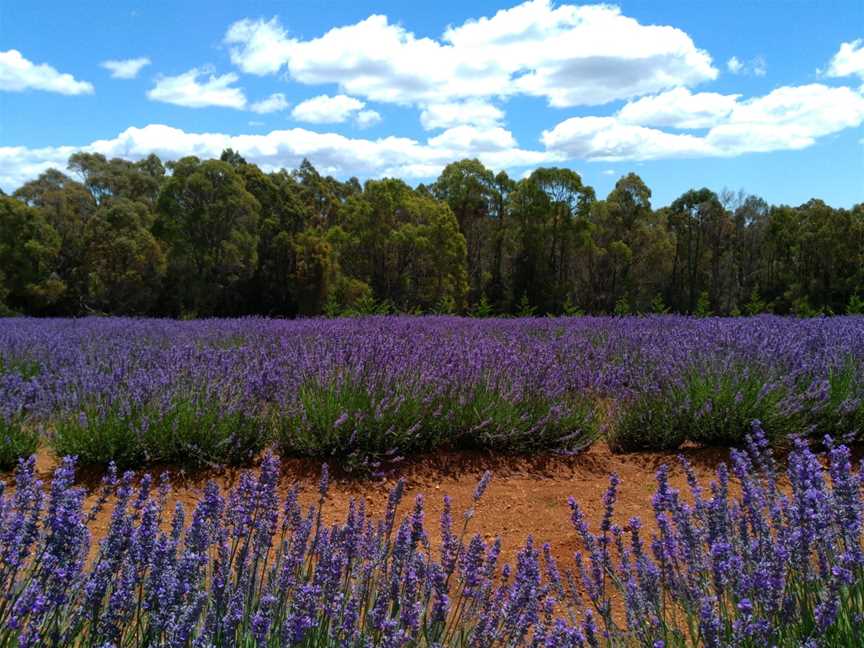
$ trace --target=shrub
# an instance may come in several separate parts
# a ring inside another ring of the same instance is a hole
[[[618,452],[630,452],[650,450],[670,450],[678,448],[686,439],[686,432],[678,426],[678,404],[673,398],[672,394],[662,391],[651,391],[637,396],[621,406],[621,411],[607,435],[607,439],[612,450]]]
[[[752,420],[762,420],[763,428],[772,440],[782,439],[797,432],[796,419],[784,414],[782,404],[788,389],[764,372],[742,365],[720,367],[707,367],[687,371],[679,380],[660,389],[648,391],[622,404],[622,412],[609,435],[610,446],[616,451],[669,450],[677,448],[686,440],[710,446],[732,446],[742,444],[750,430]]]
[[[349,377],[328,382],[310,381],[301,386],[296,407],[279,418],[278,439],[283,452],[320,457],[337,457],[347,469],[369,466],[401,454],[427,451],[437,448],[490,448],[505,452],[528,452],[540,450],[574,451],[585,447],[597,434],[597,425],[592,404],[584,397],[571,397],[555,404],[537,397],[509,400],[499,391],[479,384],[456,393],[395,385],[375,388]]]
[[[779,404],[786,393],[785,388],[770,376],[753,368],[742,365],[736,365],[720,370],[694,370],[685,374],[680,394],[676,399],[679,404],[675,425],[687,439],[701,444],[725,446],[741,445],[750,431],[752,420],[760,420],[766,432],[772,439],[795,432],[789,427],[790,421],[780,413]]]
[[[113,406],[86,406],[78,415],[66,417],[57,423],[51,441],[58,455],[76,455],[82,463],[104,465],[113,462],[120,466],[135,466],[143,464],[164,462],[193,467],[241,463],[252,459],[269,441],[268,427],[259,418],[212,400],[191,398],[177,398],[164,405],[153,403],[133,408]]]
[[[4,415],[0,412],[0,469],[8,469],[14,467],[22,457],[26,458],[36,451],[39,441],[39,433],[19,416]]]
[[[812,436],[820,438],[827,434],[852,442],[860,440],[864,431],[864,385],[860,376],[858,363],[851,356],[841,365],[829,368],[826,377],[812,379],[808,386],[800,391],[796,396],[797,403],[793,406],[803,431]]]

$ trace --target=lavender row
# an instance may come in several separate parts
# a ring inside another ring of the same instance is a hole
[[[481,447],[518,451],[578,451],[605,429],[615,447],[626,449],[675,447],[687,439],[704,443],[740,444],[753,418],[760,419],[770,437],[783,437],[795,433],[856,438],[864,425],[864,317],[801,319],[767,316],[733,319],[680,317],[473,319],[405,316],[306,320],[233,319],[186,322],[144,319],[0,320],[0,439],[6,441],[0,452],[7,464],[34,444],[37,430],[62,454],[77,454],[82,461],[134,465],[149,461],[240,462],[274,442],[286,452],[331,457],[349,465],[376,466],[404,454],[444,447]]]
[[[758,425],[746,451],[732,453],[731,469],[721,465],[708,490],[699,485],[685,461],[691,491],[685,496],[670,487],[667,467],[658,470],[652,535],[634,518],[623,524],[614,511],[619,479],[612,475],[599,529],[592,532],[578,503],[571,499],[572,521],[581,546],[571,567],[557,564],[552,548],[528,538],[513,564],[501,564],[501,541],[470,533],[470,520],[489,483],[488,473],[478,484],[472,506],[455,525],[449,499],[444,499],[439,541],[431,543],[421,495],[401,514],[404,483],[394,487],[382,519],[370,517],[362,502],[351,502],[344,520],[331,524],[321,517],[329,486],[325,467],[317,506],[301,508],[296,487],[280,499],[278,460],[267,454],[257,475],[247,471],[236,488],[224,496],[214,484],[207,485],[191,515],[179,503],[171,510],[169,483],[108,472],[95,505],[85,507],[85,493],[74,485],[74,461],[68,458],[56,472],[47,495],[34,473],[34,461],[21,462],[13,492],[0,491],[0,643],[21,647],[221,647],[236,646],[556,648],[576,647],[769,646],[783,647],[854,646],[864,634],[864,478],[852,469],[849,450],[828,440],[827,469],[800,440],[791,454],[783,488],[765,437]],[[94,548],[89,527],[109,500],[111,504],[107,534]]]

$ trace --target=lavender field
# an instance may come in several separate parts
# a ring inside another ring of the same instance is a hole
[[[245,462],[270,445],[287,455],[322,457],[350,469],[376,472],[403,457],[440,448],[482,448],[505,452],[576,452],[603,436],[615,450],[670,449],[687,442],[711,445],[740,445],[756,418],[772,442],[786,443],[794,435],[858,440],[864,428],[864,317],[798,318],[694,318],[677,316],[486,319],[405,316],[298,320],[245,319],[189,321],[134,319],[0,319],[0,420],[3,463],[9,467],[44,443],[61,455],[77,455],[81,463],[135,466],[150,462],[206,465]]]
[[[707,492],[683,461],[690,492],[682,493],[670,485],[669,467],[659,469],[651,520],[617,522],[618,476],[610,475],[598,529],[593,529],[582,503],[570,498],[571,533],[582,542],[573,562],[559,563],[552,546],[526,538],[513,563],[505,561],[500,537],[483,536],[469,527],[491,478],[483,474],[460,521],[446,496],[439,521],[440,541],[432,545],[423,494],[399,511],[406,484],[398,480],[380,517],[367,511],[365,500],[351,500],[345,517],[328,524],[323,517],[329,483],[325,465],[314,504],[304,509],[296,486],[280,497],[278,459],[265,454],[258,475],[249,470],[226,495],[210,481],[187,522],[184,506],[169,507],[170,482],[108,471],[97,497],[85,502],[85,490],[75,486],[75,461],[69,457],[56,469],[47,497],[32,460],[21,463],[12,492],[0,489],[0,581],[5,595],[0,610],[0,639],[4,646],[98,647],[143,646],[188,647],[503,648],[858,647],[864,630],[863,471],[854,472],[848,447],[832,444],[825,464],[799,440],[791,452],[783,475],[758,424],[743,451],[731,452],[731,469],[721,464]],[[108,512],[111,519],[98,547],[91,547],[93,520]]]

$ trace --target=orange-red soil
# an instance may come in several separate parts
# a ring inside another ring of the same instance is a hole
[[[530,534],[538,545],[548,541],[563,564],[570,565],[573,554],[581,545],[571,524],[567,497],[574,496],[585,511],[595,529],[603,513],[602,497],[607,488],[610,473],[616,472],[621,478],[615,520],[623,525],[633,516],[639,516],[647,528],[652,528],[651,498],[655,488],[655,472],[664,463],[671,467],[670,480],[674,487],[687,491],[686,479],[675,456],[680,453],[689,460],[703,485],[707,487],[719,462],[728,460],[728,449],[687,448],[677,452],[646,452],[634,454],[613,454],[605,444],[597,443],[585,452],[574,456],[519,457],[470,453],[442,453],[399,464],[384,479],[372,480],[334,474],[325,510],[325,518],[331,521],[342,520],[351,498],[365,498],[367,509],[377,516],[383,513],[389,491],[401,476],[407,481],[406,495],[400,508],[400,517],[410,512],[415,494],[425,495],[426,524],[431,542],[436,546],[439,535],[439,520],[444,494],[452,499],[454,527],[461,530],[463,511],[471,507],[474,488],[485,470],[493,471],[493,479],[469,526],[469,533],[479,533],[488,540],[500,535],[503,544],[502,559],[510,562]],[[233,487],[244,468],[229,468],[191,473],[172,471],[173,501],[182,501],[190,510],[201,496],[204,483],[212,478],[225,490]],[[320,461],[287,459],[282,461],[281,489],[286,492],[297,482],[301,487],[301,500],[305,506],[317,502]],[[49,453],[42,451],[37,458],[37,469],[44,480],[48,480],[57,462]],[[92,529],[96,540],[104,533],[109,519],[107,511],[96,520]],[[81,475],[83,485],[93,491],[98,485],[98,475],[85,473]]]

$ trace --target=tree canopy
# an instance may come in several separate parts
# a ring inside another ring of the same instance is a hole
[[[216,161],[189,157],[165,164],[154,155],[135,162],[82,152],[70,156],[67,172],[51,169],[0,200],[0,314],[60,315],[121,314],[182,317],[260,314],[288,317],[361,312],[442,312],[480,315],[663,312],[732,314],[770,311],[806,315],[859,310],[864,296],[864,204],[841,210],[814,199],[800,206],[770,205],[756,195],[691,189],[664,208],[653,207],[651,190],[634,172],[622,177],[603,199],[574,170],[543,167],[517,181],[470,158],[448,164],[434,183],[415,188],[398,179],[342,181],[322,174],[306,160],[295,170],[264,171],[229,149]]]

